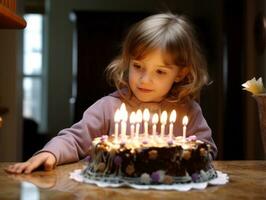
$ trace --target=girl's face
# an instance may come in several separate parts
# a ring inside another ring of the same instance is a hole
[[[139,60],[132,60],[130,64],[129,71],[129,85],[133,93],[140,101],[147,102],[158,102],[162,100],[166,96],[170,90],[174,82],[180,81],[180,75],[179,68],[175,65],[167,64],[164,62],[165,54],[160,51],[160,49],[155,49],[157,50],[152,51],[146,55],[143,59]]]

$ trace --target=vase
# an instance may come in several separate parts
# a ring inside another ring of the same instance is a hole
[[[264,154],[264,159],[266,159],[266,93],[262,93],[264,94],[253,95],[253,96],[256,100],[258,108],[259,119],[260,125],[260,132],[263,146]]]

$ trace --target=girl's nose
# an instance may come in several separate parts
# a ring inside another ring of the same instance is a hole
[[[152,82],[152,78],[151,78],[150,74],[149,74],[145,72],[145,73],[142,74],[140,78],[141,83],[148,83]]]

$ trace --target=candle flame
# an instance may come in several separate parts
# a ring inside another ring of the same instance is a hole
[[[188,123],[188,117],[185,115],[183,118],[182,123],[185,127]]]
[[[125,103],[122,103],[120,107],[120,111],[122,112],[126,111],[126,108]]]
[[[177,115],[175,110],[172,110],[172,111],[170,115],[170,120],[169,118],[170,123],[174,123],[176,121],[176,117]]]
[[[150,114],[148,109],[146,108],[145,107],[143,114],[143,120],[145,121],[149,121],[150,117]]]
[[[130,123],[133,124],[136,122],[136,113],[134,112],[133,111],[130,115]]]
[[[120,109],[120,116],[122,120],[123,121],[127,121],[128,117],[128,113],[126,109],[126,107],[124,103],[122,103]]]
[[[114,115],[114,120],[115,122],[119,122],[120,120],[120,116],[121,118],[120,113],[120,111],[121,110],[117,109]]]
[[[167,120],[167,112],[165,111],[163,111],[161,115],[160,120],[161,124],[166,124]]]
[[[152,122],[153,124],[157,124],[159,120],[159,117],[157,113],[155,113],[152,118]]]
[[[138,108],[136,115],[136,121],[137,123],[141,123],[142,121],[142,111],[139,109]]]

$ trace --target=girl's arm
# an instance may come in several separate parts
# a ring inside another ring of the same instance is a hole
[[[120,103],[119,99],[111,97],[104,97],[98,101],[84,112],[82,120],[75,124],[70,128],[65,129],[59,132],[59,134],[46,144],[43,149],[34,154],[30,159],[24,162],[18,163],[8,166],[5,170],[9,173],[30,173],[34,170],[40,166],[44,166],[44,170],[52,170],[56,165],[66,163],[77,161],[81,158],[86,156],[89,151],[92,139],[101,135],[102,134],[108,134],[108,130],[110,130],[110,116],[113,116],[114,111]]]
[[[107,134],[109,127],[109,121],[108,117],[113,112],[114,102],[117,102],[111,99],[114,97],[104,97],[98,101],[90,107],[84,112],[83,117],[80,121],[69,128],[61,130],[58,135],[45,145],[43,149],[36,153],[45,152],[51,152],[55,156],[56,160],[56,165],[65,163],[74,162],[86,156],[89,152],[91,144],[93,138],[98,137],[103,134]]]

